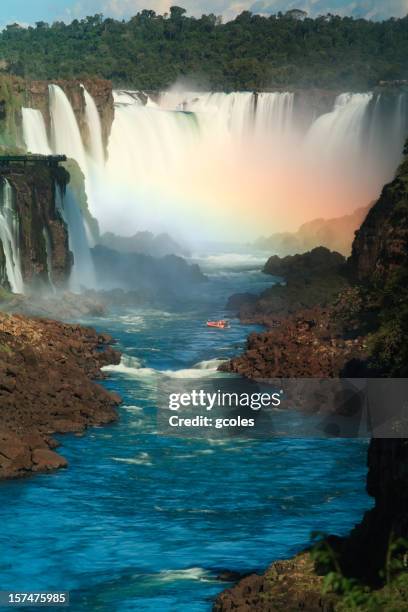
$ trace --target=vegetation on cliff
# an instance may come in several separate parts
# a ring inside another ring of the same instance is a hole
[[[408,75],[406,60],[408,48],[408,18],[379,22],[329,15],[316,18],[295,19],[292,13],[264,17],[245,11],[225,25],[215,14],[204,15],[200,18],[187,17],[183,8],[173,6],[169,15],[157,15],[153,10],[143,10],[127,22],[96,15],[67,24],[60,22],[49,24],[40,21],[35,27],[24,28],[16,24],[7,26],[0,35],[0,57],[11,72],[27,78],[50,79],[95,75],[110,79],[116,84],[146,89],[163,89],[181,77],[192,77],[211,89],[236,90],[313,86],[331,88],[365,89],[383,81],[406,79]]]
[[[22,80],[13,78],[12,76],[11,75],[0,75],[0,140],[1,154],[18,152],[18,147],[23,146],[21,135],[21,110],[24,100],[24,84]]]
[[[369,337],[370,351],[370,367],[381,375],[403,377],[408,376],[408,349],[406,341],[406,333],[408,329],[408,148],[405,149],[406,156],[399,168],[394,180],[385,186],[376,205],[372,208],[357,234],[354,242],[350,265],[360,288],[361,304],[359,318],[362,326],[370,321]]]
[[[279,327],[250,337],[246,353],[230,362],[226,369],[252,377],[295,375],[287,369],[289,364],[297,376],[333,376],[325,367],[331,362],[315,358],[331,350],[333,363],[336,354],[346,376],[406,378],[408,369],[408,350],[405,342],[408,328],[408,147],[405,148],[405,158],[392,182],[385,186],[380,197],[368,214],[354,240],[352,254],[346,267],[350,285],[341,291],[328,308],[315,307],[312,314],[302,309],[285,318]],[[368,454],[367,492],[375,499],[375,505],[346,538],[331,537],[321,540],[312,551],[315,569],[310,569],[310,553],[300,555],[293,561],[273,564],[263,576],[251,576],[220,596],[215,606],[217,612],[234,609],[269,610],[288,609],[283,604],[295,600],[295,609],[349,611],[404,610],[408,608],[408,514],[408,439],[396,438],[371,439]],[[268,272],[290,274],[296,258],[304,274],[314,276],[317,272],[307,271],[307,263],[310,258],[309,254],[291,258],[271,258],[267,265]],[[354,338],[353,346],[357,351],[357,357],[350,358],[339,340],[347,334]],[[314,346],[307,359],[302,353],[304,342]],[[319,337],[318,329],[323,330],[323,337]],[[279,370],[282,359],[284,367]]]
[[[16,224],[16,239],[23,282],[32,288],[48,287],[50,280],[57,286],[64,286],[69,278],[72,266],[72,255],[69,250],[67,228],[56,205],[55,194],[57,184],[64,190],[69,180],[69,175],[63,167],[53,167],[40,163],[22,165],[21,163],[11,163],[0,168],[0,202],[4,202],[4,193],[6,182],[10,185],[12,196],[12,211]],[[5,268],[5,260],[4,247],[0,251],[0,284],[6,289],[10,288]]]

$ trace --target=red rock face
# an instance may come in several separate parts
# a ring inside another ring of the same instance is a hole
[[[94,330],[75,325],[69,325],[52,321],[0,314],[0,478],[22,477],[33,472],[44,471],[66,466],[66,460],[53,451],[57,443],[50,437],[52,433],[79,432],[90,426],[109,423],[116,419],[115,407],[119,404],[119,398],[92,381],[102,377],[101,366],[119,362],[121,355],[110,346],[111,337],[98,335]]]

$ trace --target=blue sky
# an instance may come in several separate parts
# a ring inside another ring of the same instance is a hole
[[[183,0],[38,0],[0,0],[0,24],[4,25],[15,21],[25,24],[32,23],[39,20],[43,20],[51,22],[60,19],[67,21],[98,12],[117,18],[127,18],[143,8],[151,8],[159,12],[166,12],[171,4],[176,4],[185,7],[191,15],[199,15],[204,12],[212,12],[223,15],[225,19],[232,18],[238,13],[245,9],[265,14],[287,10],[291,8],[302,8],[306,10],[312,15],[323,14],[329,12],[380,19],[392,16],[400,17],[408,13],[408,0]]]

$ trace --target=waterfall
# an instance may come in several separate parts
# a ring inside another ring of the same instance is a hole
[[[84,86],[83,88],[86,106],[86,118],[89,130],[90,138],[90,152],[93,160],[97,166],[102,166],[105,158],[104,147],[103,143],[101,122],[98,110],[94,100]]]
[[[49,98],[51,122],[51,135],[52,149],[54,154],[63,154],[70,158],[75,159],[86,176],[87,170],[86,155],[79,127],[72,107],[64,91],[58,85],[49,85]]]
[[[306,145],[318,156],[320,161],[327,162],[332,162],[334,157],[338,160],[341,156],[354,162],[357,157],[361,157],[363,150],[363,141],[364,119],[367,108],[372,98],[372,94],[342,94],[337,97],[333,111],[318,118],[312,125],[306,138]]]
[[[42,232],[46,250],[47,268],[48,282],[51,289],[53,293],[57,293],[53,282],[52,273],[52,248],[50,236],[48,228],[44,227]]]
[[[89,288],[94,288],[96,284],[95,277],[94,266],[86,232],[85,223],[81,211],[71,188],[67,187],[65,193],[57,185],[56,190],[56,200],[57,206],[68,228],[69,247],[74,257],[74,264],[72,269],[70,281],[71,289],[78,292],[82,287]]]
[[[258,135],[274,133],[283,136],[287,134],[291,129],[293,125],[293,117],[294,93],[283,92],[285,93],[259,93],[257,97],[255,119],[255,129]]]
[[[146,229],[156,232],[169,231],[177,238],[196,236],[214,239],[248,240],[266,232],[291,231],[312,218],[341,216],[376,199],[383,184],[391,178],[398,162],[408,129],[407,95],[360,93],[339,95],[328,112],[319,111],[319,101],[306,96],[299,105],[295,98],[304,94],[285,92],[191,92],[171,90],[153,98],[142,92],[122,91],[114,92],[115,112],[106,161],[103,148],[100,118],[94,101],[85,88],[86,114],[91,139],[87,151],[83,144],[75,116],[68,98],[58,86],[51,85],[50,92],[52,151],[64,153],[77,160],[86,178],[86,188],[91,211],[100,223],[102,230],[127,235]],[[311,109],[306,114],[314,119],[306,125],[302,114],[309,103]]]
[[[389,166],[383,162],[379,173],[376,154],[368,145],[369,113],[373,99],[372,93],[338,95],[331,111],[317,116],[310,127],[305,126],[294,103],[295,95],[289,92],[254,93],[187,92],[171,91],[161,94],[155,103],[150,98],[144,105],[136,92],[115,92],[115,114],[104,175],[95,198],[95,212],[103,229],[128,234],[141,229],[187,234],[206,232],[208,237],[232,238],[239,239],[260,233],[266,225],[272,231],[293,229],[310,218],[340,216],[375,199],[384,181],[391,178]],[[394,155],[400,155],[401,149],[390,133],[385,141]],[[385,122],[388,130],[392,122],[390,118]]]
[[[13,192],[11,185],[7,179],[3,179],[2,186],[2,196],[0,204],[0,241],[2,244],[6,262],[6,270],[8,279],[11,289],[14,293],[24,293],[24,284],[22,276],[19,249],[19,223],[18,218],[14,209]]]
[[[22,108],[23,128],[23,136],[27,150],[32,153],[42,154],[47,155],[51,154],[51,150],[49,146],[45,122],[41,111],[29,108]]]

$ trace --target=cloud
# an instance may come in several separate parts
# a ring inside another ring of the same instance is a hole
[[[257,0],[251,4],[250,10],[254,12],[265,14],[271,14],[280,11],[284,12],[290,9],[296,8],[306,10],[310,16],[315,16],[330,13],[338,14],[343,16],[348,15],[356,17],[364,17],[372,19],[385,19],[392,16],[397,17],[404,17],[408,12],[408,0],[356,0],[352,1],[348,0]]]
[[[204,13],[213,13],[223,16],[226,20],[231,19],[244,10],[250,10],[255,13],[270,14],[295,8],[306,10],[310,16],[331,13],[376,19],[385,19],[391,16],[400,17],[405,16],[408,12],[408,0],[266,0],[110,0],[82,0],[76,2],[70,9],[66,9],[65,19],[81,18],[87,15],[98,13],[119,19],[131,17],[142,9],[150,9],[162,14],[169,11],[171,5],[176,4],[184,7],[190,15],[199,16]]]

